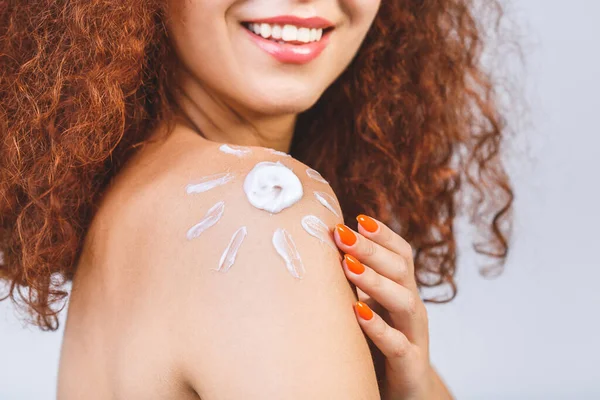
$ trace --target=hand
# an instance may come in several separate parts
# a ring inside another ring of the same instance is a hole
[[[360,301],[353,306],[359,323],[365,333],[381,351],[385,357],[386,379],[383,398],[387,400],[406,399],[435,399],[452,398],[430,364],[429,353],[429,340],[427,310],[419,295],[417,284],[414,275],[414,266],[412,248],[408,243],[384,224],[365,215],[359,215],[357,219],[359,223],[359,234],[341,223],[336,226],[334,236],[337,245],[345,254],[342,264],[348,279],[356,285]]]

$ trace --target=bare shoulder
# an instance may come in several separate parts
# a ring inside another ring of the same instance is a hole
[[[241,260],[246,252],[253,248],[260,249],[265,258],[264,247],[268,248],[274,259],[281,258],[283,250],[276,245],[280,241],[298,249],[297,244],[316,244],[325,259],[339,261],[340,255],[332,239],[332,229],[336,223],[344,222],[337,198],[326,180],[316,171],[287,154],[263,147],[222,144],[201,139],[196,142],[192,139],[190,143],[182,143],[161,154],[146,156],[147,162],[137,166],[136,177],[128,179],[128,185],[137,187],[122,190],[118,197],[126,199],[126,203],[112,201],[121,207],[130,225],[135,227],[140,243],[146,245],[148,253],[163,252],[175,252],[182,261],[189,256],[203,254],[202,262],[213,267],[201,271],[209,279],[221,279],[212,272],[217,269],[223,272],[233,270],[234,257]],[[311,278],[302,257],[288,265],[287,273],[296,274],[296,279]],[[254,275],[262,269],[255,267]],[[227,257],[221,262],[224,253]],[[229,252],[225,252],[230,243]],[[310,257],[314,251],[304,257]]]
[[[133,213],[139,236],[135,246],[138,268],[152,275],[164,304],[161,318],[169,327],[173,341],[172,346],[185,380],[203,399],[220,398],[338,398],[359,399],[376,398],[378,391],[368,346],[351,308],[355,296],[341,269],[340,255],[332,238],[332,228],[343,219],[338,202],[328,183],[314,170],[285,154],[261,147],[240,147],[209,142],[181,152],[180,157],[162,172],[157,171],[150,190],[148,185],[138,192],[144,194],[143,206]]]

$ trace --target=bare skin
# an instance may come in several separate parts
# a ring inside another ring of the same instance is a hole
[[[290,158],[283,162],[293,166],[307,193],[300,202],[285,212],[271,216],[252,207],[234,186],[202,196],[186,197],[183,188],[190,178],[217,172],[228,164],[232,171],[245,169],[259,160],[276,160],[282,157],[257,152],[256,159],[240,161],[215,150],[215,143],[207,141],[188,128],[181,126],[166,141],[146,146],[124,169],[106,195],[86,239],[84,250],[73,284],[59,370],[58,399],[132,399],[313,398],[379,399],[378,387],[366,339],[357,323],[351,305],[357,299],[343,272],[338,253],[327,246],[322,246],[299,228],[300,217],[308,213],[319,215],[330,228],[342,220],[314,200],[312,191],[318,189],[334,194],[327,185],[313,181],[304,174],[300,163]],[[286,226],[293,234],[306,266],[306,276],[300,283],[290,276],[270,244],[270,234],[275,226]],[[228,205],[228,213],[204,240],[185,241],[185,231],[206,208],[223,195]],[[225,274],[214,274],[210,271],[234,229],[244,222],[250,234],[239,253],[240,260]]]
[[[165,329],[161,320],[168,314],[171,304],[155,298],[151,288],[156,286],[155,278],[144,272],[142,264],[130,263],[129,255],[146,251],[144,243],[132,239],[132,223],[140,224],[139,229],[144,230],[144,220],[131,214],[133,208],[148,206],[143,204],[143,193],[148,191],[148,182],[168,180],[173,171],[168,167],[177,164],[178,151],[184,150],[171,142],[178,139],[176,131],[167,145],[153,145],[142,150],[128,164],[107,192],[88,232],[73,284],[60,359],[58,383],[58,399],[95,398],[99,399],[158,398],[193,399],[199,398],[189,386],[184,385],[170,346],[174,339]],[[152,304],[152,314],[140,311],[140,303]],[[166,167],[160,172],[156,164],[159,160]],[[156,196],[168,194],[155,189]],[[156,211],[148,208],[149,215]]]

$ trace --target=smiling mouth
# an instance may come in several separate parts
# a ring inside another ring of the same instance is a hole
[[[302,45],[310,43],[319,42],[323,36],[334,30],[334,26],[323,28],[311,28],[290,24],[253,23],[249,22],[241,22],[242,26],[253,34],[274,42],[281,44]]]

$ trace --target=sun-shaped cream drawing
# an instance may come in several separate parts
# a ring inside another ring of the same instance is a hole
[[[274,214],[294,205],[302,198],[304,193],[302,183],[292,169],[280,162],[262,161],[255,164],[251,170],[247,173],[243,183],[243,190],[249,203],[256,208]],[[288,271],[294,278],[301,279],[305,273],[305,268],[298,250],[290,233],[282,228],[277,228],[273,234],[271,242],[277,253],[283,260]],[[234,263],[241,245],[248,234],[246,226],[241,226],[233,234],[219,261],[218,267],[212,270],[227,272]],[[307,215],[300,222],[304,230],[309,234],[338,252],[329,229],[325,223],[315,215]],[[219,221],[225,210],[225,201],[219,201],[211,207],[200,221],[189,229],[187,233],[188,241],[196,238]],[[191,194],[201,193],[226,184],[236,178],[230,171],[206,176],[186,186],[186,193]],[[223,144],[218,148],[221,152],[242,158],[251,154],[252,150],[248,147]],[[340,216],[333,205],[337,203],[333,197],[325,192],[315,191],[313,193],[318,202],[335,215]],[[315,169],[307,168],[306,173],[311,179],[324,184],[329,184]],[[270,154],[286,157],[292,157],[286,153],[265,148]]]

